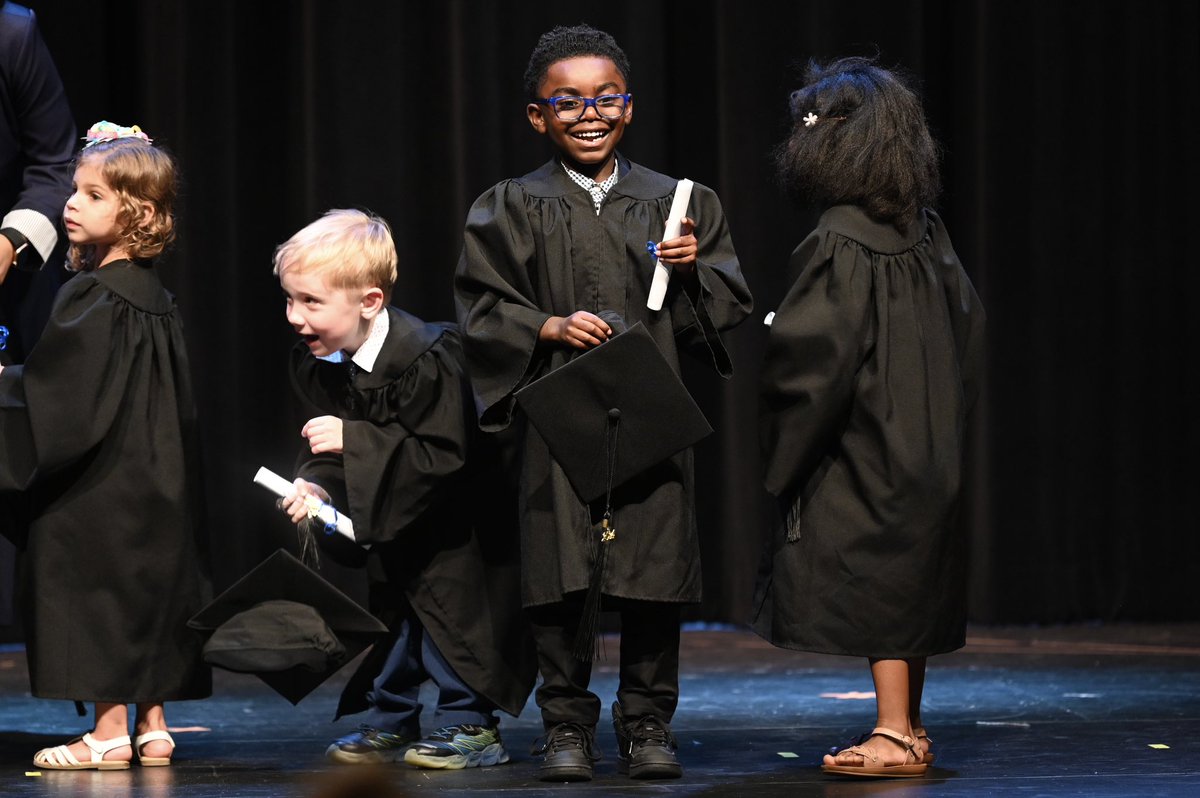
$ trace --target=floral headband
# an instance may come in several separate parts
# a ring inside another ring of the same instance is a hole
[[[84,139],[84,149],[99,143],[117,140],[124,138],[138,138],[149,144],[153,140],[136,125],[129,127],[123,126],[107,121],[102,121],[95,124],[88,130]]]

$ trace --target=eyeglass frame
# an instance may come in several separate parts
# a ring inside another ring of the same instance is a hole
[[[632,93],[609,93],[590,98],[577,95],[562,95],[546,98],[538,98],[535,103],[550,106],[554,113],[555,117],[564,122],[573,122],[583,118],[589,107],[595,109],[597,116],[602,119],[618,119],[625,115],[632,99]],[[584,105],[578,116],[570,119],[564,119],[559,113],[557,103],[562,100],[580,100]],[[600,107],[596,104],[601,100],[612,97],[620,97],[623,101],[623,106],[620,114],[613,116],[607,116],[601,112]]]

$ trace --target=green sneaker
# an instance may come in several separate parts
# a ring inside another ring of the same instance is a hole
[[[457,770],[469,767],[483,767],[509,762],[509,756],[503,746],[498,728],[464,724],[441,728],[414,744],[404,755],[404,761],[408,764],[422,768]]]
[[[358,730],[333,742],[326,750],[326,756],[330,761],[341,764],[378,764],[394,762],[402,758],[406,748],[418,739],[415,735],[402,735],[385,732],[366,726],[360,726]]]

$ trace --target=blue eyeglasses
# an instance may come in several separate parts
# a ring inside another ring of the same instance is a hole
[[[593,107],[599,116],[606,119],[615,119],[623,116],[632,95],[627,94],[608,94],[590,98],[569,95],[537,99],[538,104],[550,105],[558,119],[568,122],[576,121],[583,117],[588,107]]]

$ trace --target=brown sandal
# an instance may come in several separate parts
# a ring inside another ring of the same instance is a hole
[[[848,752],[862,757],[862,763],[858,765],[846,765],[826,764],[822,765],[822,772],[840,775],[875,777],[912,778],[925,776],[928,766],[915,748],[915,742],[913,738],[883,727],[875,727],[869,737],[879,736],[889,739],[906,749],[905,763],[886,766],[880,763],[880,758],[874,748],[864,745],[855,745],[839,753]]]
[[[923,742],[923,755],[920,761],[925,764],[931,766],[934,764],[936,756],[931,752],[932,740],[928,735],[923,727],[913,729],[913,736],[918,743]]]

